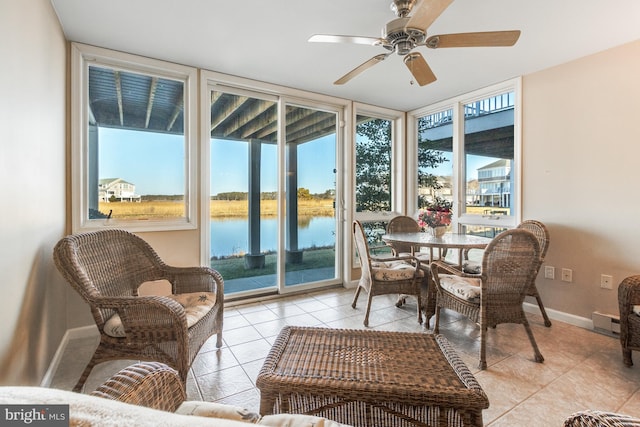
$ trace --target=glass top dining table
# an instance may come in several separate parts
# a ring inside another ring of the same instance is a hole
[[[493,240],[487,237],[464,234],[452,233],[446,233],[440,237],[436,237],[427,232],[395,232],[382,235],[382,240],[388,244],[393,245],[393,243],[409,244],[413,246],[429,248],[430,260],[433,261],[433,249],[459,249],[458,260],[459,267],[461,267],[463,259],[462,252],[468,249],[484,249]]]

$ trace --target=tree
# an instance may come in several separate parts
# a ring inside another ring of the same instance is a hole
[[[431,173],[426,172],[425,169],[433,169],[448,160],[444,156],[441,151],[431,149],[429,140],[425,137],[430,121],[423,119],[418,119],[418,184],[419,188],[428,188],[434,190],[442,188],[437,176]],[[425,207],[429,201],[424,197],[418,196],[418,207]]]
[[[312,198],[312,197],[309,190],[305,188],[300,187],[297,191],[297,198],[300,200],[308,200]]]
[[[378,119],[373,119],[357,125],[357,135],[361,137],[356,139],[356,211],[389,211],[391,206],[391,124],[388,120]],[[431,169],[447,160],[438,150],[429,149],[429,140],[418,140],[418,182],[420,187],[437,189],[441,188],[436,175],[426,172],[425,169]],[[418,120],[418,136],[424,135],[427,127],[427,120]],[[419,207],[426,201],[419,199]]]
[[[357,125],[357,135],[361,137],[356,139],[356,211],[389,211],[391,206],[391,175],[390,171],[391,149],[391,124],[388,120],[374,119]]]

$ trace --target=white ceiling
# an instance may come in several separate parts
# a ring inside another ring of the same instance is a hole
[[[429,28],[428,35],[474,31],[521,30],[522,34],[515,47],[430,49],[418,47],[439,80],[423,87],[410,83],[412,78],[401,58],[394,54],[341,87],[332,83],[353,68],[377,54],[387,52],[381,47],[351,44],[308,43],[307,39],[315,33],[380,37],[382,26],[396,17],[390,8],[391,0],[64,0],[51,0],[68,40],[80,42],[262,81],[406,111],[515,77],[533,72],[632,41],[640,39],[640,0],[456,0]]]

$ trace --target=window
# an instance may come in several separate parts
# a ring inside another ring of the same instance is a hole
[[[361,221],[370,246],[373,251],[385,246],[381,239],[388,220],[404,211],[405,177],[403,173],[404,152],[403,145],[404,138],[403,113],[390,110],[361,105],[356,105],[355,128],[354,207],[354,218]]]
[[[412,175],[409,182],[409,194],[415,194],[414,199],[407,202],[417,210],[436,197],[454,202],[454,227],[455,231],[490,236],[516,225],[520,215],[519,175],[520,165],[519,93],[520,81],[516,79],[490,88],[409,113],[409,140],[408,157],[415,160],[414,173],[409,165],[408,172]]]
[[[78,44],[72,44],[72,106],[73,112],[72,149],[72,219],[74,232],[105,227],[125,228],[133,231],[194,228],[196,220],[195,185],[196,178],[194,116],[196,71],[190,68]]]
[[[418,192],[417,196],[418,208],[423,208],[436,199],[444,199],[450,202],[454,200],[453,187],[453,110],[449,108],[431,113],[419,118],[418,123],[417,166]]]

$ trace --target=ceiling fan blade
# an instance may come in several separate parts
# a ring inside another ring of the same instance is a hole
[[[426,31],[431,25],[444,11],[454,0],[422,0],[414,7],[413,12],[405,27],[406,28],[415,28]]]
[[[314,42],[337,43],[349,43],[371,45],[379,45],[383,40],[379,38],[362,36],[335,35],[321,34],[315,34],[308,39],[308,42]]]
[[[374,65],[386,59],[389,54],[379,54],[368,60],[352,70],[334,82],[335,85],[341,85],[346,83],[353,78]]]
[[[428,38],[425,43],[426,46],[433,49],[440,48],[465,47],[482,47],[505,46],[512,46],[518,41],[521,31],[519,30],[511,31],[474,32],[466,33],[459,33],[453,34],[435,35]]]
[[[422,86],[429,84],[437,80],[435,75],[429,66],[424,58],[420,53],[415,52],[407,54],[404,58],[404,62],[408,68],[419,85]]]

